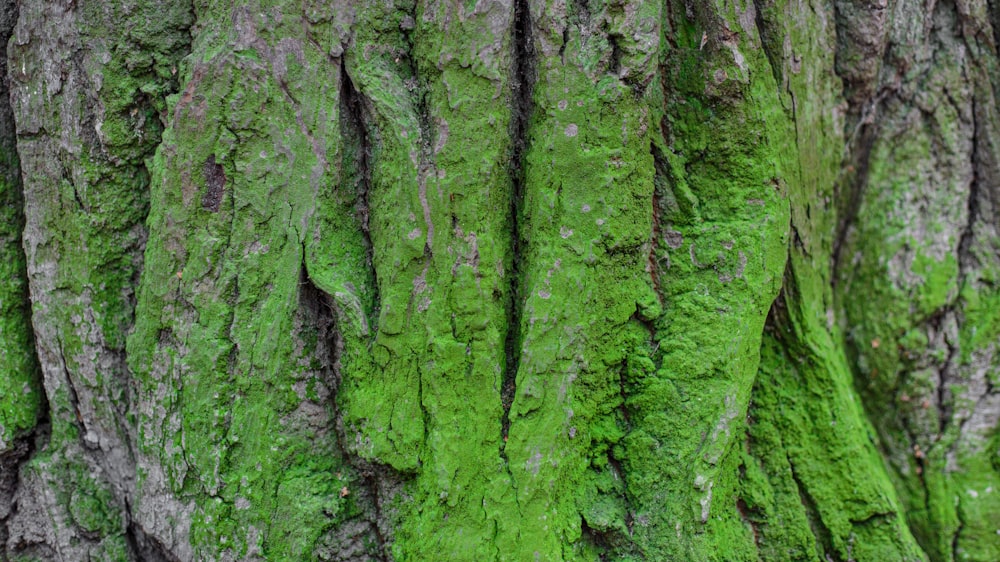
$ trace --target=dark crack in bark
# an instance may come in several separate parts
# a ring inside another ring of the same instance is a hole
[[[35,449],[37,426],[36,431],[15,440],[5,449],[0,454],[0,560],[7,561],[7,555],[6,548],[9,536],[7,525],[9,518],[17,512],[17,505],[15,499],[19,484],[19,475],[22,464],[32,457]]]
[[[847,240],[857,218],[861,205],[870,165],[871,153],[877,134],[877,125],[866,122],[869,118],[864,116],[858,126],[858,134],[855,140],[849,140],[846,147],[845,164],[842,168],[841,177],[835,186],[836,200],[838,207],[838,219],[831,256],[831,282],[835,288],[840,280],[844,260],[843,253],[848,244]],[[876,102],[871,111],[877,111],[877,107],[880,102]]]
[[[137,560],[144,562],[182,562],[175,554],[155,536],[149,533],[138,523],[133,518],[130,501],[126,500],[125,505],[125,513],[127,522],[126,531],[126,542]]]
[[[224,194],[224,190],[227,180],[223,166],[217,163],[214,155],[210,155],[204,164],[203,168],[203,172],[206,188],[202,201],[203,208],[214,213],[219,212]]]
[[[337,406],[337,394],[343,380],[342,359],[344,344],[342,333],[338,328],[338,313],[334,300],[314,285],[303,265],[299,284],[302,306],[312,307],[315,318],[318,342],[329,349],[317,349],[323,363],[322,367],[331,394],[330,401],[333,406],[333,432],[337,449],[347,462],[347,466],[354,472],[355,482],[361,484],[346,491],[355,497],[355,502],[362,514],[340,522],[320,539],[313,554],[316,559],[342,562],[368,560],[391,561],[389,547],[391,540],[389,524],[383,517],[381,510],[382,501],[379,494],[379,476],[394,480],[399,478],[389,474],[390,469],[376,466],[348,453],[346,432],[341,411]],[[372,552],[365,545],[375,544],[378,552]]]
[[[838,208],[838,222],[834,237],[831,262],[831,283],[836,287],[840,278],[844,248],[859,211],[869,171],[871,152],[878,133],[878,120],[884,101],[891,90],[880,88],[880,78],[889,50],[887,5],[878,1],[854,2],[838,0],[834,2],[837,47],[835,58],[835,69],[843,84],[845,97],[848,104],[844,133],[846,138],[840,176],[835,187],[835,202]]]
[[[746,9],[754,9],[754,23],[764,52],[770,66],[770,70],[779,89],[788,84],[783,75],[784,69],[783,60],[781,30],[778,26],[772,24],[765,16],[765,10],[770,4],[765,5],[766,0],[754,0]]]
[[[370,136],[364,101],[348,74],[345,64],[341,60],[341,95],[340,99],[341,127],[344,147],[355,147],[351,156],[354,166],[351,177],[341,178],[342,185],[354,190],[356,195],[355,218],[360,224],[366,259],[367,274],[372,282],[371,299],[371,309],[368,317],[369,333],[373,339],[377,332],[380,304],[380,294],[377,272],[374,266],[374,249],[370,231],[370,196],[372,192],[372,160],[373,145]]]
[[[34,455],[36,438],[47,436],[49,404],[43,388],[34,331],[31,319],[31,302],[22,237],[25,224],[23,187],[17,143],[17,135],[9,88],[8,61],[5,53],[0,59],[0,183],[0,204],[7,208],[0,210],[0,218],[8,219],[6,232],[0,230],[0,250],[6,250],[1,255],[17,264],[13,278],[0,279],[0,283],[7,284],[12,290],[6,293],[0,292],[0,312],[17,314],[20,318],[24,336],[20,343],[24,348],[20,350],[0,350],[7,362],[6,368],[22,369],[21,374],[28,376],[28,390],[38,397],[37,408],[39,418],[34,421],[34,427],[23,434],[17,436],[4,448],[0,449],[0,559],[6,560],[7,519],[18,510],[14,500],[19,484],[20,468]],[[4,0],[0,5],[0,44],[7,46],[19,16],[19,2],[15,0]],[[23,352],[21,359],[15,362],[14,358],[17,351]],[[6,298],[15,302],[3,302]]]
[[[511,124],[512,147],[508,171],[512,187],[510,212],[511,250],[510,268],[508,272],[507,305],[507,332],[505,340],[505,365],[500,397],[503,409],[501,424],[501,442],[500,455],[506,465],[508,461],[505,448],[510,426],[509,412],[516,393],[516,380],[522,347],[521,322],[523,309],[522,260],[524,242],[522,238],[523,204],[525,193],[525,161],[529,140],[527,136],[533,106],[532,95],[535,74],[534,63],[534,48],[531,29],[531,17],[527,0],[517,0],[514,6],[514,28],[512,32],[513,63],[511,84],[513,88],[513,112]]]
[[[661,308],[665,302],[660,275],[661,269],[657,253],[661,250],[660,243],[664,236],[661,222],[666,209],[662,199],[666,196],[664,191],[668,189],[667,182],[667,177],[668,164],[665,157],[657,146],[655,142],[650,142],[650,152],[653,156],[654,168],[654,188],[651,202],[652,214],[652,229],[647,264],[653,288]]]
[[[304,269],[300,283],[304,301],[316,302],[319,337],[328,349],[319,355],[328,357],[324,367],[328,374],[337,446],[354,475],[355,485],[349,490],[362,514],[340,522],[320,539],[313,554],[317,559],[343,562],[369,560],[392,561],[390,546],[393,541],[392,518],[387,508],[402,485],[404,477],[389,467],[365,460],[349,452],[347,432],[336,396],[344,380],[343,359],[346,344],[341,323],[344,315],[333,298],[315,286]],[[345,198],[353,201],[354,217],[362,233],[366,272],[372,283],[371,302],[365,303],[369,338],[375,338],[379,313],[379,285],[374,265],[373,246],[369,228],[373,141],[369,127],[366,100],[356,88],[342,59],[336,63],[341,65],[340,112],[341,133],[344,156],[339,189],[349,191]]]

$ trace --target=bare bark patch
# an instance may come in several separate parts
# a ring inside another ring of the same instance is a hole
[[[223,167],[217,163],[214,154],[208,158],[204,165],[204,175],[206,186],[206,191],[202,199],[202,204],[203,208],[212,212],[219,212],[227,179]]]

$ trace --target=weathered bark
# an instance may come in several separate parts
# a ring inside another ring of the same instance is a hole
[[[858,2],[761,0],[731,3],[613,0],[166,3],[23,0],[0,9],[0,34],[8,43],[0,108],[0,443],[0,559],[86,560],[995,560],[1000,559],[1000,156],[1000,7],[995,0]]]

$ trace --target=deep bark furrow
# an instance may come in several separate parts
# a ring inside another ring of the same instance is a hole
[[[843,251],[857,215],[867,177],[872,147],[886,93],[882,89],[881,76],[888,52],[888,3],[874,1],[859,3],[835,0],[833,4],[836,27],[836,73],[842,82],[848,106],[844,132],[843,161],[840,174],[837,178],[835,196],[838,209],[837,217],[838,221],[831,254],[832,284],[839,283]]]
[[[130,502],[126,501],[126,540],[133,557],[137,560],[143,562],[182,562],[179,558],[172,553],[168,547],[155,537],[149,534],[133,519]]]
[[[507,277],[507,333],[504,344],[505,362],[501,393],[503,416],[501,420],[501,454],[506,465],[508,461],[504,451],[510,426],[509,413],[516,391],[516,382],[523,342],[521,335],[524,296],[522,292],[524,283],[522,270],[523,250],[521,223],[525,193],[525,157],[529,141],[527,136],[533,107],[532,96],[535,69],[529,5],[527,0],[517,0],[514,5],[514,17],[511,38],[512,53],[511,84],[512,88],[511,153],[508,173],[511,181],[510,214],[510,271],[505,273]]]
[[[371,168],[370,160],[372,156],[373,147],[370,140],[362,101],[341,60],[340,65],[342,108],[341,112],[342,126],[348,136],[356,140],[357,144],[353,159],[359,169],[354,171],[354,177],[344,178],[345,187],[357,189],[359,199],[355,205],[355,212],[362,229],[367,268],[373,287],[378,287],[378,278],[373,264],[374,258],[369,222],[370,218]],[[378,291],[373,291],[372,300],[370,304],[369,333],[374,334],[377,330],[377,321],[379,308]],[[348,181],[354,181],[357,185],[349,186]]]
[[[18,486],[18,475],[21,465],[29,460],[33,451],[37,425],[47,419],[48,404],[42,386],[31,319],[30,299],[22,232],[25,223],[23,190],[14,116],[10,101],[8,62],[6,55],[0,58],[0,358],[0,472],[0,557],[6,557],[7,521],[17,507],[13,502]],[[0,3],[0,45],[7,45],[18,17],[18,3],[12,0]]]
[[[19,485],[19,475],[22,465],[30,459],[36,448],[36,432],[44,436],[44,431],[38,431],[37,426],[29,432],[6,444],[0,454],[0,545],[4,546],[0,553],[0,558],[6,562],[8,558],[8,541],[10,537],[7,522],[17,514],[18,506],[15,500]]]
[[[663,230],[663,217],[667,210],[664,201],[666,196],[668,176],[666,159],[656,142],[651,142],[650,147],[655,172],[653,195],[651,199],[652,223],[649,254],[647,268],[658,303],[662,309],[664,302],[664,297],[660,275],[666,268],[658,262],[669,254],[660,244],[670,245],[676,243],[672,240],[668,241]],[[679,233],[670,232],[675,236]],[[655,337],[655,332],[651,335]]]
[[[836,288],[844,268],[844,253],[847,249],[849,236],[856,220],[862,202],[863,192],[869,170],[872,146],[878,130],[874,118],[867,124],[868,117],[862,116],[855,132],[851,133],[845,146],[845,162],[843,175],[837,180],[838,221],[831,254],[831,284]]]
[[[778,87],[784,89],[787,84],[783,70],[784,66],[781,39],[775,32],[777,26],[764,11],[771,9],[772,3],[765,0],[753,0],[752,6],[757,38],[766,55],[769,69]]]
[[[338,409],[334,415],[334,426],[332,432],[338,452],[345,455],[346,462],[361,476],[354,480],[354,484],[361,483],[360,487],[350,488],[344,485],[338,493],[354,494],[360,511],[355,517],[327,531],[311,555],[323,560],[351,560],[351,557],[336,558],[336,551],[325,552],[324,540],[330,539],[341,552],[348,551],[354,555],[364,555],[383,562],[390,560],[387,541],[381,529],[390,523],[382,517],[379,484],[378,468],[354,455],[346,455],[345,451],[349,450],[342,416]],[[318,338],[326,343],[328,354],[328,363],[323,366],[332,396],[329,401],[336,405],[338,392],[343,380],[343,354],[345,347],[344,335],[337,323],[345,318],[343,312],[338,311],[336,301],[329,295],[318,289],[309,277],[307,265],[303,267],[301,284],[304,303],[308,303],[314,310]],[[357,547],[359,543],[367,543],[376,545],[374,551]]]
[[[980,191],[980,169],[982,165],[979,161],[981,157],[979,121],[977,106],[983,102],[972,98],[972,126],[971,149],[969,155],[972,174],[966,202],[966,221],[957,246],[959,265],[959,285],[966,283],[967,269],[975,269],[982,266],[974,262],[970,251],[975,235],[975,224],[981,220],[979,211],[980,199],[983,195]]]
[[[818,510],[816,502],[806,486],[796,474],[794,465],[789,458],[788,460],[790,468],[791,477],[794,482],[804,508],[805,508],[806,516],[813,533],[822,549],[822,559],[826,560],[839,561],[840,559],[833,545],[830,529],[826,525],[822,518],[822,516]]]
[[[955,507],[959,515],[959,524],[952,537],[951,544],[951,552],[952,560],[961,560],[962,558],[959,539],[960,539],[964,525],[961,518],[961,502]]]

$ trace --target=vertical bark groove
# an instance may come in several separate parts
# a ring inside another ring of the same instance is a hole
[[[46,435],[43,425],[48,423],[48,403],[42,386],[31,316],[31,303],[22,234],[25,223],[23,186],[17,144],[17,133],[10,98],[8,59],[0,55],[0,557],[5,557],[8,536],[7,521],[16,514],[17,504],[13,501],[18,491],[20,467],[32,457],[38,438]],[[0,4],[0,45],[7,46],[18,18],[19,3],[14,0],[6,0]]]
[[[534,50],[531,32],[531,17],[528,0],[515,0],[512,39],[512,59],[513,117],[511,123],[511,136],[512,140],[509,173],[512,187],[510,209],[511,250],[510,271],[505,274],[508,278],[507,333],[504,344],[505,362],[501,393],[503,416],[501,420],[501,456],[507,464],[505,449],[510,425],[510,410],[516,391],[516,382],[522,347],[521,329],[524,297],[522,293],[524,280],[522,270],[523,248],[521,219],[525,194],[525,158],[529,141],[527,136],[533,107],[532,94],[534,79]]]
[[[345,138],[352,139],[344,142],[344,146],[358,146],[351,157],[357,168],[350,177],[343,178],[343,184],[345,188],[357,191],[358,195],[355,211],[362,230],[365,255],[365,264],[373,285],[376,289],[372,293],[368,323],[369,337],[373,338],[378,329],[379,303],[379,281],[374,264],[373,247],[369,223],[370,217],[370,206],[369,199],[372,189],[371,180],[371,162],[373,147],[369,135],[363,100],[354,85],[342,60],[340,64],[341,88],[341,120]],[[348,185],[353,181],[355,185]]]

